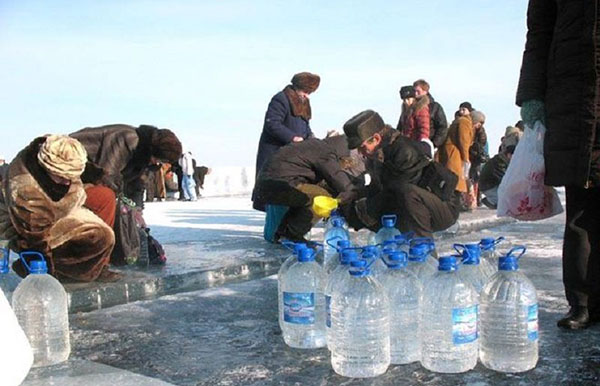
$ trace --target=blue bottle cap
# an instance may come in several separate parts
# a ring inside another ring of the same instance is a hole
[[[306,243],[295,243],[294,246],[293,253],[297,255],[299,254],[299,253],[302,249],[306,249],[307,247]]]
[[[504,256],[499,258],[498,267],[499,270],[506,271],[517,271],[518,269],[518,258],[514,256]]]
[[[303,262],[307,262],[314,261],[315,259],[315,254],[313,250],[309,248],[304,248],[299,251],[298,260],[298,261]]]
[[[479,244],[464,244],[464,250],[462,254],[462,263],[466,265],[479,265],[480,261],[481,250]]]
[[[337,242],[337,246],[339,250],[340,249],[347,248],[351,246],[350,240],[348,240],[342,239]]]
[[[458,267],[456,257],[451,255],[450,256],[446,256],[442,257],[439,258],[439,263],[438,270],[441,271],[456,271]]]
[[[29,263],[30,273],[33,274],[46,274],[48,271],[47,264],[45,260],[34,260]]]
[[[8,247],[5,251],[4,259],[0,260],[0,274],[4,274],[9,273],[10,270],[9,265],[9,255]]]
[[[382,224],[384,228],[392,228],[395,226],[396,220],[395,218],[392,218],[384,216],[383,218],[382,216]]]
[[[349,274],[353,276],[359,277],[369,275],[370,273],[370,268],[369,270],[367,261],[360,259],[350,262],[350,267]]]
[[[344,223],[344,222],[343,218],[339,217],[333,217],[331,221],[332,221],[333,228],[334,227],[343,227]]]
[[[409,254],[408,258],[410,261],[417,262],[424,262],[429,252],[429,246],[426,244],[419,244],[412,246],[409,250]]]
[[[392,269],[399,269],[403,268],[407,266],[407,253],[403,251],[394,251],[388,255],[388,267]]]
[[[340,262],[342,265],[349,265],[351,262],[359,259],[358,253],[354,250],[350,249],[351,250],[343,250],[342,253],[341,257]]]
[[[341,215],[339,209],[333,209],[330,213],[330,218],[336,217],[340,217]]]
[[[481,238],[480,245],[483,250],[495,249],[495,239],[493,238],[483,238],[482,240]]]

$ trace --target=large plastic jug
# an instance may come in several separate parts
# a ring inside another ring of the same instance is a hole
[[[30,343],[34,357],[34,367],[53,365],[67,360],[70,354],[70,345],[67,294],[60,282],[47,273],[48,269],[43,254],[36,252],[22,252],[20,256],[30,273],[19,285],[14,292],[12,304],[14,312]],[[37,256],[39,260],[32,260],[28,265],[23,257],[27,255]]]
[[[19,324],[15,315],[4,294],[0,292],[0,384],[8,386],[16,386],[20,384],[28,374],[33,362],[33,353],[27,338]]]
[[[8,247],[8,240],[0,240],[0,289],[4,294],[10,305],[12,301],[12,295],[17,286],[21,282],[21,278],[10,268],[10,262],[9,258],[10,254],[10,250]]]

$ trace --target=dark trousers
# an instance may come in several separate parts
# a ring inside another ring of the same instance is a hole
[[[258,201],[272,205],[282,205],[290,207],[288,211],[283,218],[277,230],[277,234],[292,240],[301,240],[305,234],[311,230],[312,226],[320,219],[314,215],[311,209],[313,198],[319,195],[331,196],[328,192],[320,186],[312,184],[301,184],[293,186],[284,181],[276,180],[260,180],[256,186],[255,191]]]
[[[380,219],[383,214],[396,214],[398,227],[403,232],[413,231],[418,237],[431,237],[433,232],[444,230],[450,227],[457,221],[459,214],[459,198],[456,194],[451,201],[443,201],[432,193],[413,184],[403,184],[394,186],[366,199],[361,206],[360,200],[356,206],[359,218],[368,220],[363,223],[372,229],[372,224],[377,224],[377,228],[381,226]]]
[[[600,187],[588,189],[576,187],[566,187],[566,220],[563,247],[563,280],[567,300],[571,306],[585,306],[593,310],[600,308]]]

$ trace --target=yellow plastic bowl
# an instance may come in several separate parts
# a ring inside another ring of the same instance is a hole
[[[315,214],[320,217],[329,217],[331,211],[338,207],[338,201],[334,198],[326,196],[316,196],[313,201],[312,209]]]

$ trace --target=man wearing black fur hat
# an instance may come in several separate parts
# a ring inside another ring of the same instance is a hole
[[[433,232],[446,229],[456,222],[459,212],[459,197],[454,191],[458,177],[438,163],[429,159],[418,142],[402,136],[399,132],[386,125],[378,114],[370,109],[358,114],[345,123],[344,131],[348,137],[348,145],[350,149],[358,148],[361,154],[380,166],[374,169],[381,171],[373,174],[370,191],[366,196],[348,204],[342,205],[341,209],[350,225],[357,229],[365,227],[375,231],[380,227],[380,219],[383,214],[397,214],[399,229],[404,232],[413,231],[419,236],[431,237]]]
[[[263,128],[259,144],[256,162],[256,177],[267,160],[281,147],[292,142],[300,142],[314,136],[309,125],[312,115],[309,97],[319,87],[320,79],[318,75],[307,72],[301,72],[293,76],[291,83],[273,97],[270,102],[265,116]],[[255,193],[253,199],[255,209],[264,211],[264,204],[256,200]]]

